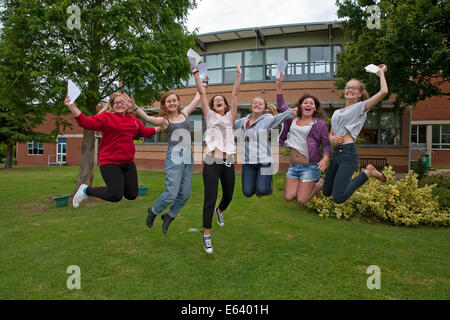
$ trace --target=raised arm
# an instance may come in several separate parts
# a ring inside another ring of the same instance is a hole
[[[238,96],[241,78],[242,70],[238,63],[236,67],[236,76],[233,88],[231,99],[231,108],[230,110],[232,114],[232,119],[233,123],[234,123],[237,117]]]
[[[282,83],[284,79],[284,75],[282,74],[280,74],[280,78],[278,79],[276,79],[276,91],[277,107],[278,111],[283,112],[290,108],[289,107],[285,102],[284,97],[282,90]]]
[[[380,82],[380,91],[374,95],[370,98],[366,100],[365,110],[363,111],[367,112],[371,109],[383,99],[388,93],[388,88],[387,83],[385,77],[385,73],[387,69],[386,65],[382,64],[383,65],[379,65],[380,68],[379,72]]]
[[[187,118],[195,109],[200,102],[200,94],[201,93],[197,92],[194,98],[188,106],[182,109],[182,111]],[[205,89],[206,90],[208,82],[208,78],[206,77],[202,83],[202,85]]]
[[[206,94],[206,90],[201,81],[198,70],[194,69],[195,70],[192,70],[197,89],[197,90],[200,95],[200,101],[204,118],[206,118],[210,109],[208,103]]]
[[[125,101],[130,108],[134,111],[135,111],[138,116],[144,120],[144,121],[157,126],[162,126],[165,122],[163,117],[156,117],[147,115],[147,113],[143,111],[140,107],[136,105],[133,95],[129,96],[124,92],[122,95],[124,97]]]
[[[72,113],[74,117],[78,117],[81,113],[81,112],[77,107],[76,105],[71,103],[68,93],[67,92],[66,97],[64,102],[69,109]]]

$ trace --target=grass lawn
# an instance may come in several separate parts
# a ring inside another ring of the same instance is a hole
[[[261,199],[244,197],[241,190],[241,175],[236,175],[235,197],[225,215],[225,226],[220,229],[214,220],[212,229],[214,253],[209,256],[203,251],[201,232],[190,232],[190,228],[202,229],[203,186],[201,174],[194,174],[192,196],[171,226],[166,236],[161,231],[161,219],[156,219],[154,228],[148,229],[145,223],[148,208],[164,189],[164,173],[139,171],[139,182],[150,186],[148,193],[133,201],[123,200],[118,203],[109,203],[91,199],[82,203],[80,208],[57,208],[51,197],[73,192],[79,167],[26,167],[0,171],[0,259],[1,263],[0,284],[0,299],[264,299],[450,299],[450,230],[446,228],[412,228],[373,224],[357,220],[347,221],[321,218],[308,209],[295,203],[285,203],[282,191],[275,189],[272,195]],[[65,284],[69,276],[66,271],[73,264],[81,269],[81,290],[69,290]],[[365,272],[370,265],[378,265],[381,271],[381,289],[368,290],[366,283],[370,275]],[[94,184],[104,185],[97,167]]]

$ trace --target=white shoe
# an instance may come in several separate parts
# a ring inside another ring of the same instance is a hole
[[[203,236],[203,242],[204,248],[206,252],[206,253],[211,254],[213,253],[213,249],[212,244],[211,237],[210,235],[208,236]]]
[[[88,197],[84,192],[83,190],[88,187],[86,184],[81,184],[76,194],[74,195],[73,200],[73,206],[74,208],[78,208],[80,204],[83,200],[87,199]]]
[[[218,225],[222,227],[224,226],[224,219],[223,212],[221,213],[219,213],[218,208],[216,208],[217,220]]]

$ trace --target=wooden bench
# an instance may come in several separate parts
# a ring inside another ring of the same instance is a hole
[[[368,164],[372,164],[377,170],[381,170],[388,165],[386,158],[359,158],[359,164],[361,169],[365,168]]]

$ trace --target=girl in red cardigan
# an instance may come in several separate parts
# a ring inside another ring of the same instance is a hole
[[[110,96],[108,104],[96,115],[88,117],[83,114],[75,105],[71,103],[68,95],[66,95],[65,103],[72,113],[80,126],[86,129],[102,132],[102,137],[99,148],[99,164],[101,174],[107,187],[92,188],[83,183],[79,188],[73,199],[73,207],[77,209],[81,202],[89,196],[95,196],[104,200],[112,202],[118,202],[124,197],[129,200],[134,200],[138,194],[138,180],[136,167],[134,163],[135,149],[133,139],[135,137],[150,137],[160,130],[160,127],[153,128],[145,127],[141,121],[131,114],[132,110],[128,106],[122,93],[115,93]]]

